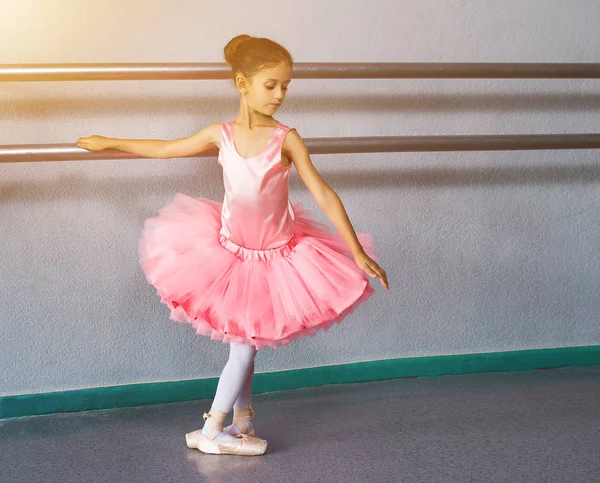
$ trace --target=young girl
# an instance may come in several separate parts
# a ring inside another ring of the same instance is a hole
[[[276,348],[303,337],[312,336],[320,329],[326,331],[374,293],[366,275],[378,277],[384,287],[389,289],[386,273],[375,261],[372,235],[355,233],[339,197],[320,177],[312,163],[306,146],[297,131],[274,120],[273,115],[283,102],[291,79],[293,59],[285,48],[272,40],[241,35],[230,40],[224,49],[225,59],[232,67],[233,78],[241,95],[240,110],[234,121],[211,124],[191,137],[169,141],[153,140],[128,140],[93,136],[78,139],[77,146],[94,151],[115,149],[154,158],[175,158],[193,155],[214,146],[219,148],[218,162],[223,168],[225,195],[223,203],[177,193],[171,203],[160,209],[157,217],[146,219],[138,245],[140,262],[146,277],[169,308],[171,320],[191,324],[197,333],[230,344],[229,359],[221,375],[210,411],[203,414],[204,427],[186,434],[186,446],[211,454],[259,455],[265,453],[267,441],[257,437],[251,421],[255,413],[251,404],[255,353],[262,347]],[[292,163],[315,199],[341,235],[320,223],[299,203],[292,204],[288,197],[288,180]],[[233,424],[224,427],[227,416],[233,409]]]

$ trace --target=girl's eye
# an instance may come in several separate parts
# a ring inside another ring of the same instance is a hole
[[[267,89],[272,90],[273,90],[275,86],[266,86]],[[287,91],[288,89],[287,87],[283,87],[283,90]]]

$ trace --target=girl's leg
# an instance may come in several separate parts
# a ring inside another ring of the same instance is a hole
[[[256,348],[252,345],[231,343],[229,359],[224,368],[220,377],[214,399],[209,413],[210,417],[206,421],[201,433],[210,438],[214,438],[218,434],[223,431],[224,424],[228,414],[232,411],[233,406],[246,382],[248,374],[253,364],[256,352]]]
[[[252,401],[252,387],[254,371],[254,361],[253,361],[246,379],[246,381],[242,389],[239,394],[237,399],[234,404],[234,412],[236,408],[248,408]]]
[[[233,423],[225,428],[224,431],[234,436],[240,433],[240,432],[246,434],[253,432],[253,424],[250,420],[253,416],[253,411],[250,406],[252,401],[252,387],[254,372],[254,363],[252,363],[244,385],[238,396],[233,408]]]

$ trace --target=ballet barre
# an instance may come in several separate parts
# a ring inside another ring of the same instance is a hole
[[[381,63],[374,62],[356,63],[319,63],[299,62],[294,64],[293,79],[330,79],[453,78],[528,78],[547,79],[570,78],[600,78],[600,64],[588,63]],[[414,136],[396,136],[308,138],[304,140],[311,154],[369,153],[384,152],[464,151],[574,149],[600,149],[600,134],[585,133],[581,134],[508,135]],[[231,67],[226,63],[71,63],[67,64],[0,64],[0,82],[61,81],[122,80],[196,80],[231,79]],[[113,159],[143,159],[143,156],[112,150],[93,152],[79,148],[74,144],[33,144],[29,145],[0,145],[0,163]],[[215,157],[218,153],[216,147],[187,157]]]
[[[353,137],[306,138],[304,140],[311,154],[365,153],[386,152],[478,151],[565,149],[600,149],[600,134],[565,134],[561,135],[547,134],[545,135],[479,135],[457,136]],[[33,144],[31,145],[12,145],[0,146],[0,163],[25,162],[89,160],[110,159],[142,159],[146,157],[116,150],[88,151],[78,147],[74,144]],[[212,148],[187,157],[217,157],[218,148]]]
[[[481,78],[485,79],[500,78],[527,78],[546,79],[569,78],[600,78],[600,63],[508,63],[504,62],[488,63],[384,63],[380,62],[324,63],[294,62],[293,79],[388,79],[411,78]],[[119,80],[199,80],[232,79],[231,68],[227,63],[209,63],[79,63],[57,64],[0,64],[0,82]]]

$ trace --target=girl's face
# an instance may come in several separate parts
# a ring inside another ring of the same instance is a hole
[[[284,101],[288,86],[291,81],[292,67],[286,63],[282,63],[277,66],[272,68],[262,70],[251,79],[251,84],[241,91],[248,91],[245,96],[246,101],[251,108],[267,116],[272,116]]]

